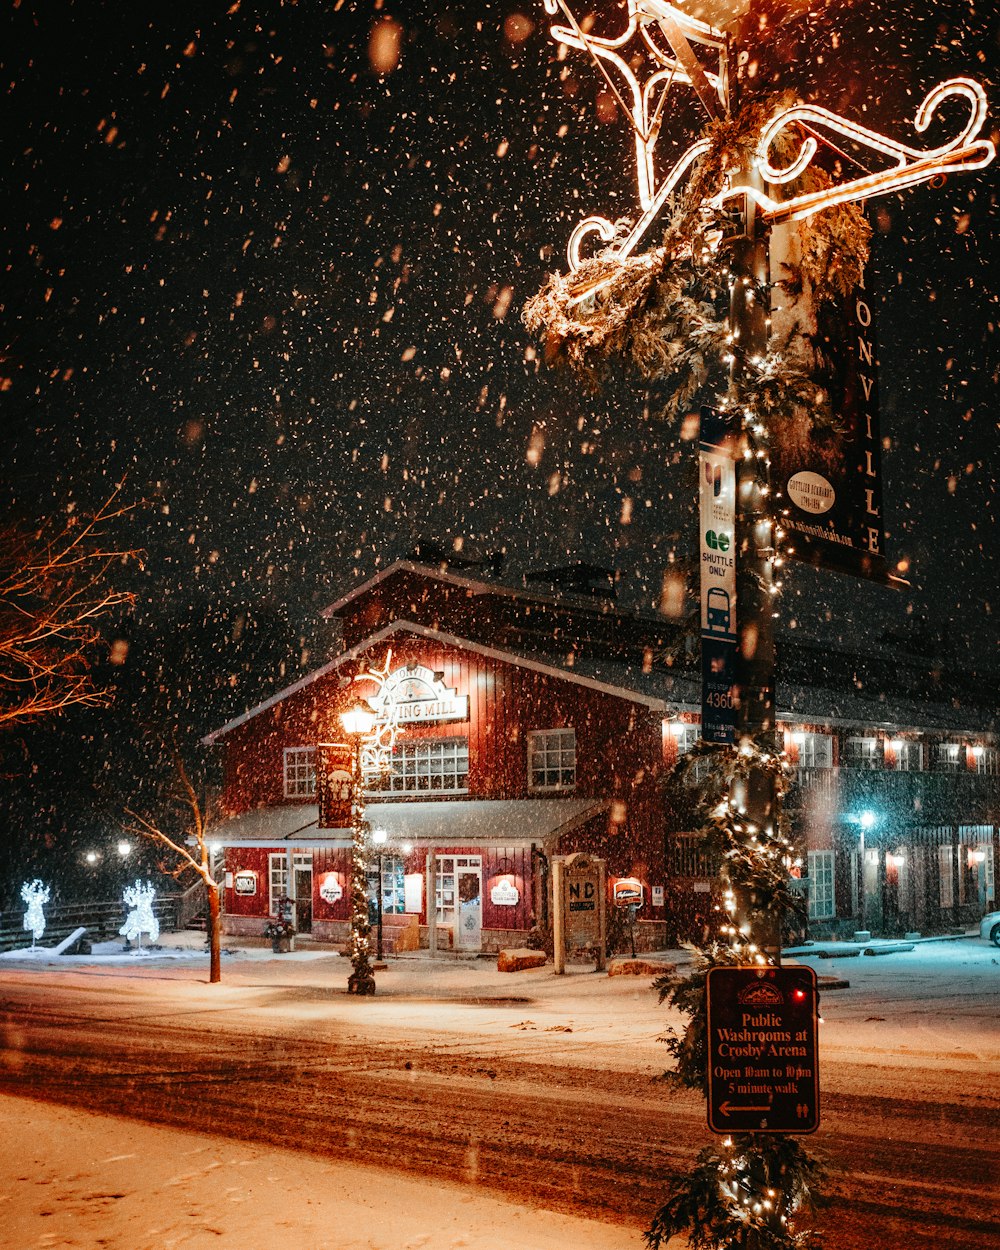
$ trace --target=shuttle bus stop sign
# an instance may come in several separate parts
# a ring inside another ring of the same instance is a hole
[[[707,975],[708,1119],[710,1129],[717,1133],[762,1132],[805,1134],[814,1132],[819,1124],[819,1094],[817,1032],[817,992],[815,971],[808,967],[714,967]]]

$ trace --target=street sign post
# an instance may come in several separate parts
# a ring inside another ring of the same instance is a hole
[[[786,967],[718,967],[710,969],[707,980],[708,1077],[708,1123],[713,1132],[753,1132],[809,1134],[820,1125],[817,1031],[818,1018],[816,976],[811,967]]]

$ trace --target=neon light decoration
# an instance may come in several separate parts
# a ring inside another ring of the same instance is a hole
[[[749,196],[758,206],[762,219],[773,224],[798,220],[835,205],[896,192],[928,180],[940,173],[982,169],[996,159],[995,143],[980,135],[987,115],[987,97],[981,85],[969,77],[956,77],[935,85],[918,108],[913,126],[919,135],[927,130],[943,102],[957,98],[969,103],[969,118],[952,139],[925,150],[900,142],[817,105],[803,103],[778,111],[762,132],[751,171],[734,171],[706,205],[715,208],[736,197]],[[719,102],[727,109],[728,83],[725,33],[686,15],[663,0],[629,0],[627,26],[617,37],[605,38],[586,34],[571,13],[566,0],[542,0],[549,15],[564,14],[569,25],[553,25],[549,32],[557,43],[587,52],[609,84],[634,132],[637,189],[641,215],[626,239],[604,254],[623,260],[630,256],[667,199],[709,145],[705,139],[690,145],[658,184],[653,160],[667,97],[672,84],[692,86],[709,114],[716,117]],[[817,191],[781,199],[775,192],[806,172],[820,149],[820,128],[875,153],[889,166]],[[583,241],[596,234],[604,245],[613,243],[616,228],[608,218],[594,214],[579,222],[570,235],[567,252],[571,272],[581,266]],[[637,34],[658,67],[642,85],[622,51]],[[782,132],[792,132],[801,142],[796,158],[783,169],[772,164],[770,150]],[[705,68],[696,60],[691,44],[706,48],[717,58],[715,68]],[[624,97],[606,67],[611,67],[625,83]],[[666,41],[668,52],[655,40],[656,31]],[[764,187],[749,184],[757,174]]]
[[[126,887],[123,893],[123,900],[127,908],[132,909],[128,912],[125,922],[118,932],[129,941],[138,940],[140,947],[142,932],[148,932],[151,942],[155,943],[159,935],[159,923],[153,912],[153,903],[155,896],[155,889],[149,881],[144,884],[138,879],[134,886]]]
[[[23,929],[32,931],[32,948],[43,935],[46,925],[43,909],[43,905],[50,900],[50,888],[37,878],[30,882],[26,882],[22,885],[20,893],[22,899],[26,905],[26,909],[23,919]]]

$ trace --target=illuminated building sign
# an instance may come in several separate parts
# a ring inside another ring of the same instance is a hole
[[[419,665],[406,665],[389,674],[377,695],[369,701],[379,719],[395,725],[468,720],[468,697],[458,695],[456,690],[445,687],[441,674]]]

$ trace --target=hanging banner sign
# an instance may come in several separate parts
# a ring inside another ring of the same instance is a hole
[[[736,719],[733,695],[736,657],[736,564],[735,541],[736,505],[735,434],[732,417],[716,409],[702,407],[699,447],[700,585],[702,669],[702,738],[707,742],[731,744],[734,740]]]
[[[345,744],[320,744],[317,749],[316,766],[317,792],[319,811],[318,827],[322,829],[348,829],[351,825],[352,770],[352,748]]]
[[[806,417],[789,419],[787,426],[775,429],[771,445],[771,476],[781,510],[787,553],[794,559],[839,572],[887,583],[900,582],[890,575],[885,559],[882,502],[881,440],[879,425],[876,336],[872,301],[863,281],[848,298],[835,304],[813,305],[804,291],[786,310],[775,310],[775,325],[782,326],[782,316],[807,325],[818,345],[818,380],[828,389],[836,428],[813,428]],[[772,244],[772,272],[778,272],[775,250],[782,251],[781,237],[786,228],[775,228]]]

